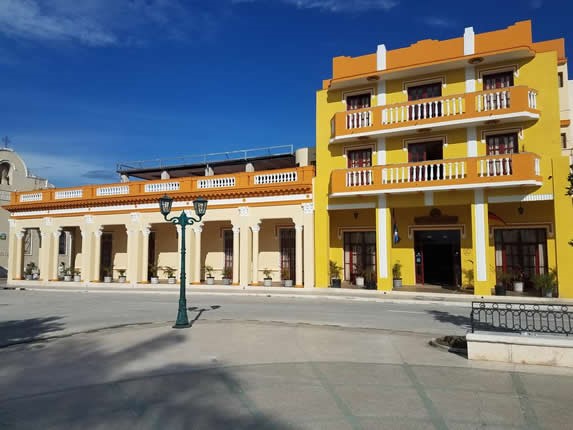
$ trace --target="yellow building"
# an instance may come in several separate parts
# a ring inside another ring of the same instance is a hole
[[[501,30],[476,35],[470,26],[461,37],[443,41],[423,40],[404,48],[389,50],[380,44],[375,53],[358,57],[334,57],[332,73],[316,96],[316,131],[317,175],[314,189],[316,225],[316,287],[327,287],[330,283],[329,260],[341,265],[343,282],[349,286],[365,275],[379,289],[392,290],[395,264],[401,265],[400,278],[404,286],[475,286],[475,294],[489,295],[497,281],[524,280],[525,290],[531,289],[533,276],[556,268],[559,282],[558,297],[573,297],[573,248],[567,244],[573,236],[573,200],[565,194],[570,161],[562,149],[562,129],[569,126],[568,90],[560,87],[560,80],[567,82],[567,69],[563,39],[533,43],[530,21],[523,21]]]
[[[180,272],[181,235],[175,225],[165,221],[159,210],[158,199],[166,193],[174,199],[173,212],[177,216],[184,209],[193,216],[193,200],[200,196],[208,199],[208,210],[200,223],[186,229],[186,256],[187,280],[192,284],[211,283],[231,283],[235,285],[262,285],[266,278],[278,287],[284,280],[298,287],[314,287],[314,210],[312,196],[314,150],[303,149],[294,150],[289,146],[220,154],[206,154],[200,163],[161,163],[163,167],[142,165],[120,166],[121,183],[93,185],[12,193],[11,203],[5,208],[11,212],[8,285],[18,283],[27,275],[23,238],[32,233],[39,238],[40,246],[38,261],[33,261],[39,270],[34,279],[25,281],[39,285],[52,285],[72,279],[85,285],[96,282],[124,282],[134,286],[151,282],[174,283]]]

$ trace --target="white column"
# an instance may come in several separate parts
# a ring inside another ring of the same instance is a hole
[[[179,280],[181,273],[181,251],[182,239],[181,228],[183,228],[179,225],[175,225],[177,234],[177,253],[178,257],[174,267],[176,270],[177,277]],[[188,254],[189,250],[189,249],[185,250]],[[188,232],[187,230],[186,233]]]
[[[59,240],[61,233],[62,235],[62,231],[59,227],[57,230],[52,233],[53,237],[53,241],[51,249],[52,249],[52,254],[50,257],[50,264],[51,268],[50,279],[53,280],[58,280],[58,275],[59,275],[58,271],[59,263],[58,265],[59,249]]]
[[[239,285],[239,280],[240,256],[240,228],[237,226],[233,226],[232,230],[233,232],[233,277],[232,281],[233,285]]]
[[[387,226],[388,222],[388,215],[387,200],[385,195],[380,195],[378,198],[377,215],[378,227],[377,225],[378,245],[378,267],[379,277],[384,279],[388,278],[388,230]]]
[[[138,228],[132,229],[126,229],[127,237],[127,259],[126,276],[128,282],[134,285],[138,282],[139,275],[140,269],[139,271],[141,248],[140,238],[141,236]]]
[[[260,224],[256,224],[251,226],[252,234],[252,266],[253,264],[252,271],[252,284],[257,286],[258,282],[258,270],[259,248],[259,240]]]
[[[295,228],[295,287],[302,287],[303,277],[303,225],[296,225]]]
[[[95,231],[94,236],[94,245],[93,249],[94,251],[94,255],[93,262],[94,260],[93,270],[91,274],[92,276],[92,280],[96,281],[100,281],[101,250],[101,237],[103,233],[103,228],[101,227]]]
[[[143,282],[148,282],[148,271],[149,249],[149,236],[151,232],[150,228],[151,227],[147,226],[141,230],[142,239],[141,254],[139,277],[138,281]]]
[[[304,268],[304,288],[313,288],[315,283],[314,274],[314,266],[315,262],[314,257],[314,203],[307,203],[302,205],[303,209],[304,228],[303,232],[304,240],[303,246],[304,246],[303,254]]]
[[[194,233],[193,233],[192,226],[186,233],[185,237],[186,257],[186,268],[187,274],[186,278],[187,284],[191,283],[194,278],[194,273],[193,254],[192,249],[193,251],[193,239]],[[180,278],[181,274],[180,272],[178,278]]]
[[[476,258],[476,281],[487,281],[487,233],[486,229],[487,215],[487,207],[485,202],[484,189],[474,190],[475,202],[473,206],[474,216],[474,226]]]
[[[44,230],[40,230],[41,244],[39,251],[39,257],[38,268],[40,272],[40,279],[47,281],[50,279],[50,251],[52,246],[52,242],[51,240],[52,236],[49,232]]]
[[[476,127],[468,127],[467,130],[467,156],[470,157],[477,157],[478,155],[477,140],[477,131]]]
[[[92,233],[86,229],[81,229],[82,243],[82,263],[81,272],[82,280],[86,281],[90,281],[92,278],[92,269],[91,265],[92,261],[92,254],[91,250],[92,240]]]
[[[475,92],[476,90],[476,78],[475,67],[473,66],[467,66],[465,69],[465,92],[468,93]],[[468,108],[466,106],[466,112]]]
[[[250,276],[251,276],[249,264],[250,262],[250,245],[249,240],[250,230],[247,225],[243,224],[240,229],[239,258],[240,263],[239,276],[239,284],[242,286],[247,286],[250,282]]]
[[[195,225],[191,228],[193,228],[195,240],[195,247],[193,255],[194,263],[194,270],[192,284],[201,284],[201,241],[202,225]]]
[[[13,262],[12,266],[9,265],[11,268],[10,278],[16,280],[22,279],[22,273],[23,269],[22,265],[23,257],[23,238],[25,234],[25,230],[19,230],[14,233],[12,239],[14,242],[13,250],[14,254]]]

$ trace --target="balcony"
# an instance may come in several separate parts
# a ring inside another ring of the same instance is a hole
[[[522,86],[500,89],[427,99],[350,111],[337,112],[331,121],[331,143],[352,140],[359,138],[389,136],[399,134],[407,134],[430,128],[431,130],[483,125],[487,122],[496,121],[510,122],[539,119],[539,112],[536,108],[537,104],[537,94],[535,90]]]
[[[533,153],[521,153],[517,154],[440,160],[349,169],[334,170],[331,175],[331,197],[340,197],[358,195],[417,192],[424,191],[434,191],[458,189],[468,189],[521,186],[542,186],[542,179],[540,175],[540,157]]]
[[[163,194],[169,194],[176,198],[192,198],[200,195],[210,199],[216,199],[300,193],[312,193],[312,180],[314,176],[314,167],[308,166],[297,168],[236,173],[225,175],[190,177],[152,181],[137,181],[113,184],[91,185],[69,188],[51,189],[12,193],[10,208],[21,210],[32,208],[50,206],[92,206],[105,205],[111,202],[117,203],[154,202]]]

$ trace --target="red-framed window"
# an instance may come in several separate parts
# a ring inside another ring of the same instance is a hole
[[[371,93],[364,93],[362,94],[354,95],[346,97],[346,102],[347,110],[354,110],[367,108],[371,108]]]
[[[376,271],[376,236],[375,231],[365,231],[361,232],[344,232],[344,279],[348,281],[355,282],[356,275],[371,274],[375,277]]]
[[[513,71],[504,72],[487,74],[483,74],[483,82],[484,90],[492,90],[502,88],[510,87],[514,86],[514,76]]]
[[[511,154],[518,153],[518,132],[504,134],[490,135],[486,137],[487,151],[487,155],[492,155]]]
[[[368,148],[368,149],[351,150],[347,152],[347,167],[350,168],[372,167],[372,149]]]

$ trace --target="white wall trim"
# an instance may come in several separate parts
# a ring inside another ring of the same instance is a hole
[[[424,192],[424,202],[425,206],[433,206],[434,204],[434,193],[431,191],[428,191]]]
[[[470,157],[477,157],[478,153],[477,142],[477,131],[476,127],[468,127],[467,130],[467,156]]]
[[[377,70],[380,71],[386,70],[387,65],[386,56],[387,52],[386,48],[384,44],[381,44],[377,46]]]
[[[471,55],[475,54],[475,36],[473,27],[466,27],[464,31],[464,36],[463,34],[464,42],[464,55]]]
[[[386,196],[383,195],[378,197],[378,203],[377,207],[378,217],[377,233],[378,237],[378,267],[380,278],[388,278],[388,249],[387,244],[388,240],[387,221],[387,201]]]
[[[378,106],[382,106],[386,105],[386,81],[382,79],[378,81],[377,88],[378,93],[377,94],[377,104]]]
[[[66,214],[74,215],[73,214],[89,212],[95,214],[99,212],[122,211],[130,211],[146,209],[157,209],[157,213],[159,213],[157,202],[147,204],[136,204],[93,207],[84,207],[64,209],[60,209],[16,212],[12,214],[13,218],[28,216]],[[268,197],[256,197],[227,199],[213,200],[209,200],[208,205],[209,208],[226,205],[238,205],[243,206],[255,203],[270,203],[271,205],[277,201],[277,196],[270,196]],[[306,200],[311,201],[311,194],[297,194],[293,195],[288,195],[280,196],[280,201],[282,202]],[[186,202],[173,202],[173,208],[189,208],[193,206],[191,201]]]
[[[426,187],[414,187],[395,189],[345,192],[329,194],[331,198],[342,197],[347,197],[361,195],[377,195],[394,194],[418,192],[429,191],[448,191],[466,189],[480,189],[506,187],[519,186],[542,186],[542,181],[527,180],[525,181],[509,181],[494,183],[481,183],[457,185],[434,186]]]
[[[475,246],[476,254],[476,277],[477,281],[487,281],[487,261],[486,246],[487,234],[485,226],[487,214],[486,211],[486,204],[484,198],[484,190],[474,190],[475,202],[473,207],[475,224],[474,227],[476,248]]]
[[[377,165],[386,165],[386,139],[382,137],[377,139]]]
[[[471,66],[466,66],[465,69],[465,87],[466,93],[475,92],[476,90],[476,74],[475,67]]]

